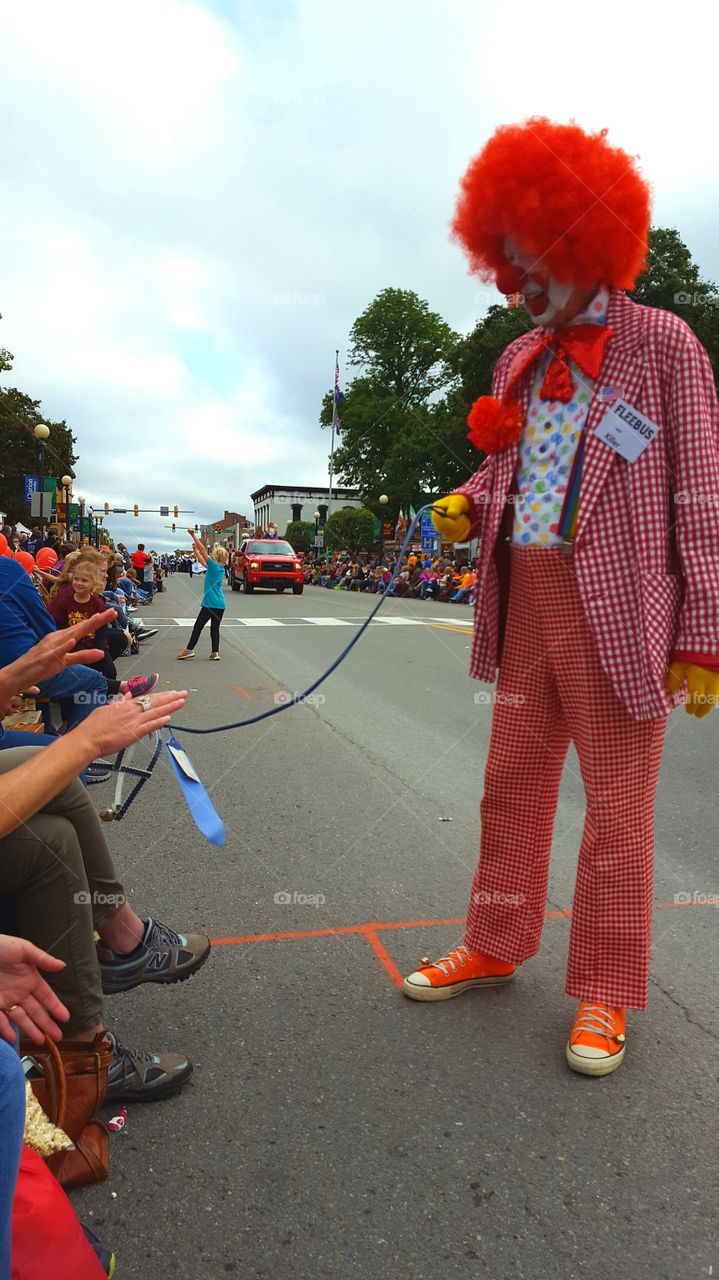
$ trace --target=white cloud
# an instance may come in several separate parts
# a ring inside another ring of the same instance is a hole
[[[0,2],[0,103],[7,122],[0,144],[5,187],[0,219],[4,257],[1,342],[16,353],[15,382],[43,403],[49,417],[66,417],[79,437],[79,479],[87,492],[118,505],[181,502],[204,520],[229,507],[249,511],[249,492],[265,481],[318,483],[326,476],[328,440],[317,427],[320,398],[331,382],[335,346],[345,349],[349,327],[379,289],[390,284],[415,289],[455,327],[466,330],[494,295],[468,278],[461,254],[446,238],[459,175],[497,123],[540,112],[610,130],[612,141],[641,156],[663,222],[677,225],[709,277],[719,278],[712,209],[716,201],[716,161],[710,148],[695,144],[698,120],[713,118],[712,78],[687,67],[666,32],[680,21],[674,8],[605,2],[601,18],[567,3],[547,7],[471,0],[347,0],[300,0],[295,7],[214,6],[182,0],[130,0],[118,10],[91,0]],[[715,17],[703,4],[682,5],[682,30],[697,24],[710,48]],[[141,530],[171,539],[158,516]]]

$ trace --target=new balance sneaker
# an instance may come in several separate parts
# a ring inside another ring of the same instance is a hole
[[[445,956],[432,963],[426,957],[422,960],[420,968],[405,978],[402,989],[404,994],[415,1000],[426,1001],[444,1000],[460,994],[471,988],[495,985],[511,981],[516,971],[515,965],[473,951],[464,945],[460,945]]]
[[[204,964],[211,950],[210,938],[202,934],[180,935],[158,920],[149,917],[143,938],[135,950],[127,954],[115,953],[98,942],[97,953],[100,966],[103,992],[108,995],[126,991],[145,983],[172,984],[186,980]]]
[[[620,1066],[624,1058],[626,1041],[626,1009],[598,1003],[583,1001],[580,1005],[566,1047],[566,1059],[569,1066],[579,1073],[595,1076],[601,1076],[611,1073]]]
[[[220,660],[220,656],[219,652],[213,652],[210,656],[210,660],[219,662]]]
[[[112,769],[112,765],[108,762],[99,758],[89,764],[84,771],[87,779],[97,783],[107,781],[111,775]]]
[[[159,673],[155,673],[151,675],[140,675],[130,678],[126,683],[126,691],[131,693],[133,698],[146,695],[156,686],[159,679]]]
[[[184,1056],[171,1053],[153,1054],[144,1051],[126,1048],[111,1032],[107,1032],[113,1047],[113,1059],[109,1069],[105,1102],[151,1102],[165,1097],[181,1088],[191,1077],[193,1070],[192,1063]]]
[[[184,648],[177,656],[177,660],[183,660],[188,659],[194,657],[194,649]]]
[[[105,1246],[102,1243],[86,1224],[81,1223],[80,1226],[90,1246],[95,1253],[101,1266],[102,1266],[106,1277],[110,1280],[114,1277],[116,1263],[115,1254]]]

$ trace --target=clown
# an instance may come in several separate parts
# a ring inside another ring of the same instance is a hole
[[[535,327],[511,343],[496,364],[492,396],[479,398],[469,415],[470,437],[487,456],[471,480],[435,505],[435,526],[446,540],[479,539],[476,617],[470,674],[485,681],[498,679],[481,811],[480,857],[472,888],[464,943],[434,963],[425,962],[403,982],[407,997],[440,1001],[473,988],[509,982],[539,948],[546,901],[552,834],[562,771],[570,741],[576,748],[586,795],[586,817],[579,855],[571,922],[566,991],[580,1002],[565,1050],[569,1067],[587,1075],[602,1076],[620,1067],[626,1048],[626,1010],[646,1007],[652,910],[653,810],[667,715],[681,699],[700,718],[719,695],[719,415],[709,358],[689,327],[674,314],[636,304],[626,296],[645,262],[649,221],[649,191],[631,158],[597,135],[540,118],[497,130],[463,177],[453,228],[475,272],[507,293],[520,292]]]

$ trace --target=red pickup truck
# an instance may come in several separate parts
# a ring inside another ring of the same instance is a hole
[[[289,543],[278,539],[245,538],[232,556],[229,576],[232,590],[239,591],[241,586],[248,595],[258,588],[267,588],[282,592],[290,586],[294,594],[303,594],[304,572],[301,561]]]

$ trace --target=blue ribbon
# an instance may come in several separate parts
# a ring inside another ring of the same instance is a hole
[[[217,813],[202,783],[187,776],[170,751],[170,746],[180,751],[184,750],[179,742],[174,736],[170,736],[165,744],[171,765],[188,805],[192,817],[197,827],[210,843],[219,846],[225,846],[225,834],[223,822]]]

